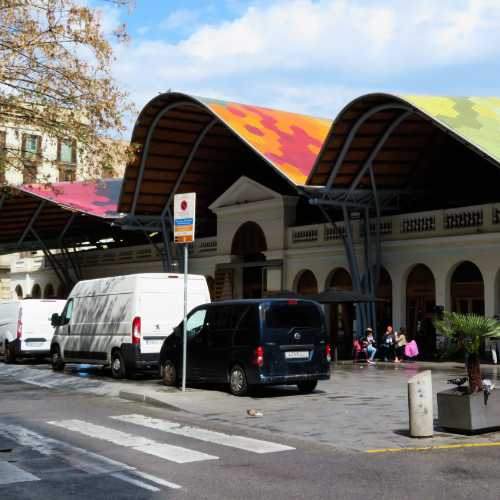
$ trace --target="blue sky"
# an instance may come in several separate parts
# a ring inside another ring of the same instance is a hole
[[[132,39],[129,44],[117,46],[114,74],[139,108],[158,93],[170,89],[210,97],[233,100],[333,118],[349,100],[364,93],[379,91],[399,93],[449,95],[500,95],[500,0],[420,0],[416,2],[405,0],[204,0],[135,0],[135,8],[130,12],[103,6],[104,25],[108,28],[125,21]]]

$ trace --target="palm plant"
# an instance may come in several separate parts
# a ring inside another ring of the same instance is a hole
[[[445,312],[443,318],[435,321],[436,330],[440,332],[451,340],[451,345],[457,349],[463,348],[467,354],[466,363],[466,367],[469,383],[469,392],[472,393],[478,392],[483,390],[483,385],[481,373],[479,352],[483,338],[500,338],[500,322],[486,317],[474,314],[464,314]]]

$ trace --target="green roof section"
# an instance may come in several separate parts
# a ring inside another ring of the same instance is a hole
[[[436,121],[472,145],[479,149],[500,164],[500,97],[446,97],[415,95],[400,95],[399,97]]]

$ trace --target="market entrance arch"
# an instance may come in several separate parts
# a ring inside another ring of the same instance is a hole
[[[436,298],[435,289],[435,278],[430,268],[423,264],[417,264],[408,275],[406,289],[407,329],[410,338],[415,339],[424,358],[431,358],[435,355],[436,339],[436,334],[433,322],[435,315]]]

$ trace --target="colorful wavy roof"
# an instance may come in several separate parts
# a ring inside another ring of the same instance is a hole
[[[450,130],[500,163],[500,97],[447,97],[429,96],[401,95],[400,98],[412,105]]]
[[[117,207],[123,179],[107,179],[96,181],[61,182],[48,185],[36,184],[28,184],[15,187],[17,190],[37,196],[37,197],[57,204],[68,209],[103,218],[118,218],[123,216],[117,212]]]
[[[288,112],[249,105],[200,97],[195,98],[206,106],[231,129],[241,138],[291,181],[295,184],[304,185],[332,124],[331,120]]]

